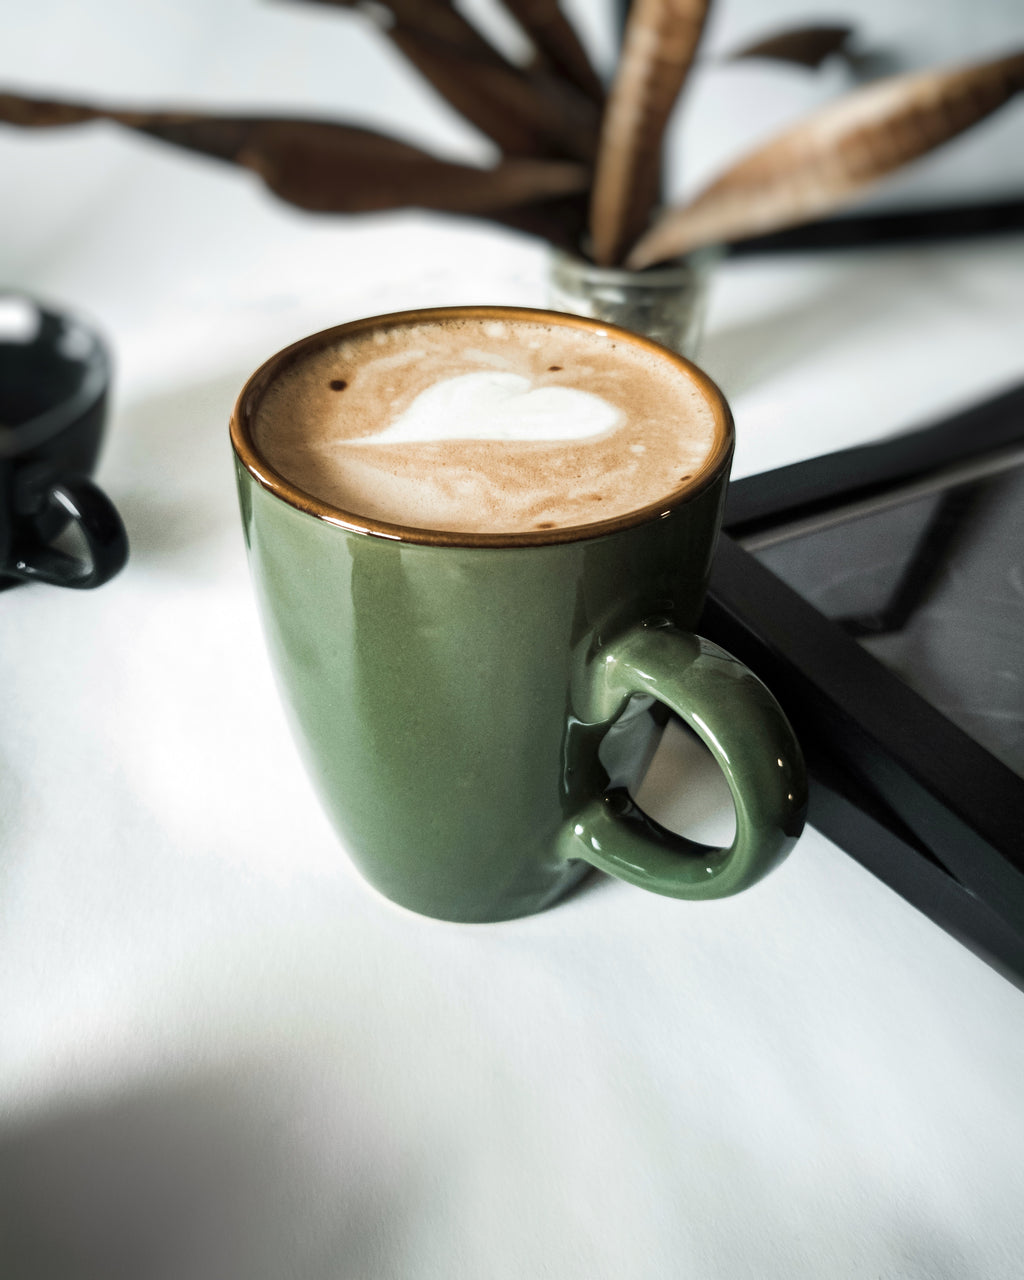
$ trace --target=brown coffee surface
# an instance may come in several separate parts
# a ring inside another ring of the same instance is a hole
[[[277,472],[302,491],[348,514],[413,528],[470,533],[516,533],[575,527],[620,517],[658,502],[687,484],[716,446],[715,414],[701,386],[674,362],[611,332],[533,320],[458,317],[414,322],[360,332],[299,357],[267,386],[252,416],[255,448]],[[521,376],[534,388],[558,387],[584,391],[614,407],[615,425],[582,438],[509,439],[447,438],[398,442],[359,443],[388,429],[429,388],[448,379],[490,371]]]

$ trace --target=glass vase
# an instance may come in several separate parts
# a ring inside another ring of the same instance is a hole
[[[721,255],[719,250],[700,250],[674,263],[641,271],[602,267],[565,251],[555,250],[550,261],[547,306],[552,309],[585,316],[615,324],[652,339],[692,360],[697,356],[703,334],[710,271]]]

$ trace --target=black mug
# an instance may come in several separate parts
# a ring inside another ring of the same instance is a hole
[[[102,438],[110,379],[110,359],[100,336],[78,318],[48,309],[21,295],[0,295],[0,591],[25,580],[81,589],[100,586],[121,570],[128,556],[128,540],[121,518],[110,500],[89,477],[96,464]],[[80,531],[86,554],[82,556],[53,544],[74,523]]]

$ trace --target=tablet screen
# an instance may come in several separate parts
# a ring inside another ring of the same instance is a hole
[[[858,639],[874,655],[953,722],[1019,775],[1024,776],[1024,457],[1019,450],[937,476],[930,480],[789,528],[779,528],[747,545],[775,574]]]

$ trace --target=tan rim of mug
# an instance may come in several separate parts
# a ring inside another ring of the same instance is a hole
[[[566,313],[521,307],[478,305],[405,311],[351,321],[304,337],[271,357],[248,379],[238,398],[230,422],[231,444],[242,465],[264,489],[293,508],[351,532],[412,544],[490,548],[540,546],[594,539],[659,520],[694,498],[711,484],[729,463],[734,441],[733,417],[721,391],[706,373],[687,359],[651,340],[614,325]],[[655,502],[613,518],[553,529],[506,533],[478,533],[413,527],[382,521],[343,510],[297,487],[268,463],[259,453],[251,431],[264,390],[283,372],[308,354],[375,329],[450,320],[493,320],[550,324],[590,331],[603,339],[609,336],[675,364],[700,390],[714,415],[714,441],[706,459],[685,482]]]

